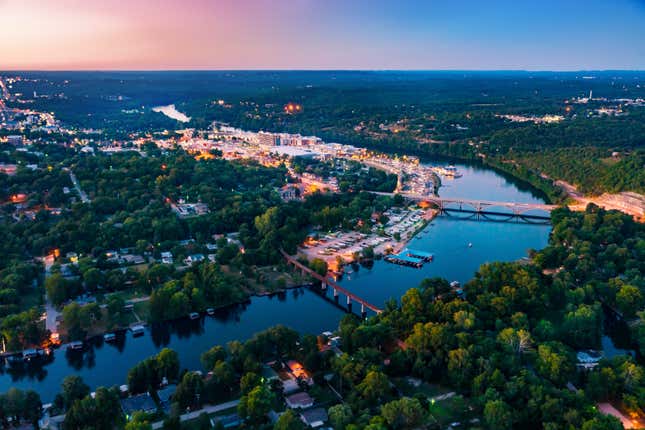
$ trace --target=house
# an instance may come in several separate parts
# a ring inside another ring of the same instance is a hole
[[[577,351],[577,366],[581,368],[587,369],[591,369],[597,366],[603,357],[602,352],[590,350],[583,351]]]
[[[288,407],[292,409],[304,409],[312,407],[314,404],[314,399],[306,392],[299,392],[286,397],[285,401]]]
[[[128,420],[132,417],[133,414],[137,412],[152,413],[156,412],[157,408],[156,404],[150,394],[146,393],[135,396],[126,398],[120,400],[123,412]]]
[[[162,263],[165,264],[173,264],[173,254],[170,252],[162,252],[161,255]]]
[[[287,378],[282,380],[282,389],[284,393],[292,393],[299,390],[301,388],[300,387],[296,379],[291,378]]]
[[[287,361],[287,366],[291,372],[292,375],[297,379],[301,379],[306,381],[309,385],[313,385],[313,380],[310,375],[304,367],[298,362],[294,360]]]
[[[269,366],[265,365],[262,368],[261,372],[261,376],[268,381],[275,380],[279,379],[279,376],[277,372]]]
[[[145,260],[143,256],[139,255],[128,254],[126,255],[122,255],[122,259],[125,263],[126,264],[134,265],[143,264],[145,263]]]
[[[184,261],[186,265],[192,265],[204,261],[205,258],[203,254],[192,254],[194,255],[189,255]]]
[[[316,408],[301,412],[300,417],[303,422],[307,425],[313,428],[321,427],[328,419],[327,411],[323,408]]]
[[[159,399],[160,406],[165,412],[169,412],[170,410],[172,398],[177,388],[175,384],[171,384],[157,391],[157,395]]]

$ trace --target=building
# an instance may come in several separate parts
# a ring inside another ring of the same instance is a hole
[[[132,417],[134,413],[138,412],[151,413],[155,413],[157,410],[157,406],[152,397],[147,393],[135,396],[126,398],[120,400],[122,410],[128,420]]]
[[[317,408],[304,411],[300,414],[301,420],[307,425],[311,427],[316,428],[322,426],[328,419],[327,411],[323,408]]]
[[[218,416],[211,418],[210,423],[211,421],[211,426],[215,427],[219,424],[221,424],[223,428],[227,429],[237,427],[242,424],[242,420],[238,414],[233,414],[229,415],[223,416]]]
[[[261,131],[257,133],[258,143],[262,146],[276,146],[280,145],[280,139],[279,135],[272,133]]]
[[[17,146],[21,146],[23,143],[23,136],[21,135],[11,135],[7,137],[7,142],[12,145]]]
[[[165,412],[169,412],[170,410],[172,398],[175,393],[176,389],[176,385],[171,384],[157,391],[158,399],[159,397],[160,406]]]
[[[186,265],[191,265],[196,264],[202,262],[205,258],[203,254],[192,254],[194,255],[189,255],[184,261]]]
[[[161,257],[163,265],[164,264],[173,264],[173,254],[170,252],[161,252]]]
[[[0,173],[3,173],[9,176],[12,176],[16,174],[17,170],[17,165],[13,164],[10,164],[0,163]]]
[[[314,399],[306,392],[300,392],[287,396],[285,399],[287,406],[292,409],[306,409],[312,407],[314,404]]]

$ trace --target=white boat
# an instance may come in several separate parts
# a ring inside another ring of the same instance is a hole
[[[199,313],[195,312],[193,312],[189,314],[189,318],[192,320],[195,320],[199,318],[200,317]]]
[[[105,333],[103,337],[105,342],[112,342],[116,340],[116,334],[114,333]]]
[[[216,311],[212,308],[207,308],[206,312],[209,316],[213,316],[215,312]]]
[[[135,325],[130,328],[133,334],[133,336],[140,336],[144,334],[145,333],[145,329],[144,326],[140,325]]]
[[[81,341],[75,341],[68,344],[67,347],[68,350],[82,350],[84,346],[83,342]]]

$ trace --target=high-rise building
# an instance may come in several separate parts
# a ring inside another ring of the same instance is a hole
[[[280,138],[277,134],[260,131],[257,135],[258,135],[258,143],[263,146],[276,146],[280,145]]]

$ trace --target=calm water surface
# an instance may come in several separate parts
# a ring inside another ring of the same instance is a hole
[[[248,304],[221,311],[214,317],[204,317],[199,320],[170,323],[148,328],[144,336],[133,339],[130,334],[123,335],[116,344],[104,344],[98,341],[82,354],[57,350],[50,364],[22,368],[0,367],[0,393],[13,386],[38,390],[45,402],[51,401],[59,390],[62,379],[69,374],[79,374],[92,388],[124,384],[128,370],[142,359],[157,353],[162,347],[169,347],[177,351],[183,368],[200,369],[199,355],[212,346],[237,339],[247,339],[257,332],[277,324],[284,324],[303,333],[318,333],[336,328],[344,312],[342,308],[308,290],[292,290],[281,296],[254,298]],[[413,248],[435,253],[435,260],[418,270],[378,261],[370,270],[362,268],[342,281],[342,285],[377,305],[381,305],[389,298],[398,298],[408,289],[417,285],[423,278],[439,276],[465,283],[482,263],[496,261],[510,261],[525,257],[529,248],[540,249],[546,245],[551,226],[509,222],[499,222],[458,219],[454,216],[439,216],[408,245]],[[523,185],[492,171],[476,166],[456,165],[464,176],[454,180],[445,179],[440,192],[441,196],[500,201],[529,202],[543,203],[542,198]]]
[[[408,244],[409,248],[430,252],[436,257],[420,269],[406,267],[382,261],[376,261],[371,269],[362,268],[348,276],[339,283],[361,297],[378,306],[383,304],[390,298],[397,299],[410,288],[418,285],[421,280],[430,277],[443,277],[450,281],[458,281],[463,284],[471,278],[481,264],[497,261],[513,261],[527,256],[528,249],[541,249],[546,246],[551,225],[535,224],[515,220],[505,221],[506,217],[492,217],[488,220],[480,220],[467,214],[440,215]],[[443,197],[524,203],[545,203],[541,197],[529,190],[521,191],[517,185],[493,171],[476,166],[455,165],[464,176],[454,179],[443,179],[439,194]]]

